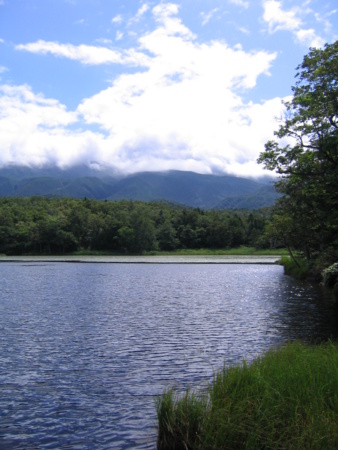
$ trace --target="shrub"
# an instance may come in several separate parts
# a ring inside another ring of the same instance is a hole
[[[337,283],[338,279],[338,263],[335,263],[323,271],[323,280],[325,285],[329,287],[332,287]]]

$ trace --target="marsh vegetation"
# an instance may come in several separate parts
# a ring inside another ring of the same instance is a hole
[[[289,344],[282,348],[270,351],[250,364],[226,368],[215,374],[213,382],[207,390],[200,392],[187,391],[182,396],[171,390],[166,391],[163,396],[158,397],[156,403],[159,429],[158,440],[158,449],[211,449],[298,449],[329,449],[338,448],[338,345],[331,342],[318,346],[306,346],[299,343]]]

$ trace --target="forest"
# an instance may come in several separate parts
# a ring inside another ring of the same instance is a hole
[[[269,239],[263,234],[269,219],[268,210],[248,211],[205,210],[158,202],[141,202],[128,200],[114,201],[83,199],[32,197],[24,198],[2,197],[0,201],[0,253],[8,255],[41,254],[62,254],[80,251],[103,251],[122,254],[138,254],[155,250],[170,251],[181,249],[197,249],[201,248],[220,249],[232,248],[244,245],[266,248],[270,245]]]

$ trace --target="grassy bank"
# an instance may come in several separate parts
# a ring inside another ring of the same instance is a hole
[[[305,279],[309,276],[311,269],[307,261],[306,260],[301,258],[293,259],[288,256],[282,256],[282,257],[279,262],[280,264],[284,266],[284,270],[285,274],[289,275],[297,279]]]
[[[174,251],[167,252],[163,251],[154,251],[144,254],[164,256],[171,255],[193,256],[216,255],[223,255],[254,256],[260,256],[276,255],[281,256],[288,255],[287,249],[276,249],[272,250],[268,249],[263,249],[259,250],[252,247],[246,247],[241,247],[229,249],[182,249]]]
[[[283,257],[288,255],[288,251],[285,249],[256,249],[253,247],[247,247],[241,246],[241,247],[229,249],[209,249],[205,248],[199,249],[182,249],[171,251],[156,251],[142,252],[143,256],[192,256],[225,255],[250,256],[264,256],[275,255]],[[132,254],[114,252],[100,251],[80,250],[72,253],[70,255],[81,256],[121,256],[136,255]]]
[[[181,449],[239,449],[321,449],[325,450],[338,448],[338,345],[331,342],[319,346],[309,347],[296,343],[290,344],[278,350],[271,351],[251,364],[225,369],[216,375],[212,384],[207,391],[200,393],[187,392],[183,397],[178,397],[174,391],[169,391],[157,399],[158,431],[158,450]]]

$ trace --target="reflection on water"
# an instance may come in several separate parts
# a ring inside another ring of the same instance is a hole
[[[285,277],[281,267],[268,265],[152,264],[68,264],[67,263],[37,262],[0,263],[0,449],[59,448],[63,449],[155,448],[156,424],[154,396],[163,392],[164,388],[173,385],[183,389],[189,386],[200,386],[212,379],[213,371],[227,365],[241,362],[243,358],[251,360],[269,348],[289,340],[299,339],[314,341],[337,336],[337,309],[323,299],[323,290]]]

